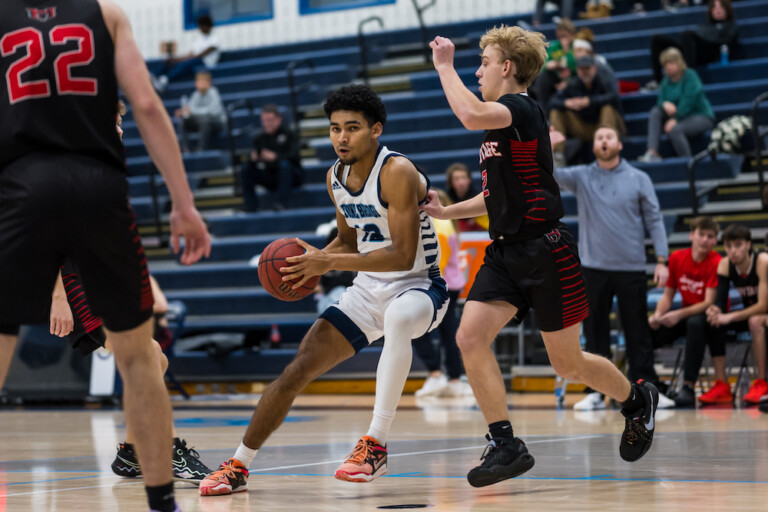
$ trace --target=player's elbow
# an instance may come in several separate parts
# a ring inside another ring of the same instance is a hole
[[[138,121],[141,119],[152,119],[164,112],[164,108],[158,97],[154,94],[148,94],[137,100],[132,101],[131,106],[134,118]]]
[[[470,108],[465,108],[467,109],[460,110],[457,116],[461,122],[464,127],[469,130],[478,130],[483,129],[482,118],[477,112]]]
[[[414,250],[404,251],[397,251],[391,260],[393,268],[392,271],[407,271],[412,269],[414,265],[416,254],[415,248]]]

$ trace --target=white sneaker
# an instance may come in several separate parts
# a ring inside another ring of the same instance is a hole
[[[661,162],[662,158],[658,155],[649,150],[637,159],[639,162],[648,163],[652,163]]]
[[[579,411],[585,411],[602,410],[606,408],[605,401],[600,392],[593,392],[588,394],[585,398],[578,402],[574,406],[574,410]]]
[[[658,397],[659,397],[657,407],[657,409],[670,409],[675,408],[676,405],[674,401],[662,393],[659,392]]]
[[[471,386],[467,383],[463,382],[459,380],[460,381],[449,381],[446,385],[441,392],[440,396],[448,398],[457,398],[467,396],[473,396],[473,392]]]
[[[432,396],[436,396],[442,393],[444,389],[448,386],[448,381],[446,375],[441,375],[438,377],[429,377],[425,382],[422,388],[415,392],[415,396],[419,397]]]

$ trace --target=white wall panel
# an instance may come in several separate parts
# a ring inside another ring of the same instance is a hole
[[[273,0],[274,18],[270,20],[220,26],[215,29],[225,49],[270,45],[343,36],[356,34],[358,22],[375,14],[385,19],[385,29],[399,29],[417,26],[417,20],[411,0],[399,0],[394,4],[358,9],[343,10],[319,14],[299,16],[299,0]],[[159,57],[159,42],[166,40],[175,40],[179,42],[179,50],[186,53],[195,31],[183,31],[182,0],[116,0],[126,12],[132,23],[136,39],[143,54],[146,58]],[[534,0],[437,0],[436,5],[424,13],[425,24],[433,25],[513,15],[517,13],[528,12],[533,9]],[[377,30],[375,25],[370,25],[367,30]]]

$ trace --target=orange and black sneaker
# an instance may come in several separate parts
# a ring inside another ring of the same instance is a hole
[[[199,486],[199,492],[201,496],[225,495],[240,492],[247,491],[247,480],[249,473],[248,469],[239,461],[234,458],[230,458],[216,470],[203,479]]]
[[[368,436],[363,436],[358,442],[356,446],[347,459],[335,472],[335,478],[341,480],[360,483],[369,482],[387,472],[387,451],[386,446],[381,446],[376,439]]]
[[[733,396],[729,385],[723,381],[718,379],[709,391],[699,396],[699,401],[704,404],[731,403],[733,400]]]

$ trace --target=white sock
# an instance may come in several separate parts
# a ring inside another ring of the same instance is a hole
[[[241,462],[246,468],[249,468],[252,461],[255,457],[259,449],[251,449],[246,446],[241,442],[234,456],[234,458]]]
[[[377,369],[376,392],[374,415],[368,434],[384,446],[412,363],[412,347],[411,340],[424,334],[431,323],[434,312],[434,307],[430,299],[425,293],[418,291],[408,291],[396,299],[387,307],[384,320],[384,345]]]
[[[388,411],[374,407],[373,418],[368,431],[366,435],[375,439],[383,446],[385,446],[388,434],[396,413],[395,410]]]

